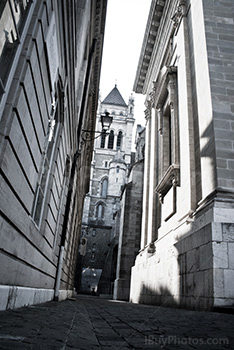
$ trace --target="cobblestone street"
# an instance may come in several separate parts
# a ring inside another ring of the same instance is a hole
[[[1,312],[0,317],[0,349],[56,349],[60,350],[71,349],[83,350],[98,349],[110,350],[141,349],[234,349],[234,315],[214,312],[201,312],[144,305],[140,305],[114,301],[92,297],[79,296],[76,300],[68,300],[60,302],[51,302],[39,305]]]

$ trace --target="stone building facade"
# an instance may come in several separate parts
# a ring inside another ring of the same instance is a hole
[[[133,91],[146,95],[146,131],[145,164],[141,250],[136,259],[132,272],[130,300],[136,302],[205,309],[234,305],[234,299],[234,150],[233,146],[234,134],[234,105],[233,101],[234,87],[233,65],[234,59],[234,4],[232,0],[152,0]]]
[[[123,300],[128,301],[130,292],[131,269],[134,264],[135,259],[140,249],[141,230],[142,212],[143,185],[144,169],[144,158],[145,136],[145,128],[137,124],[136,137],[135,139],[136,149],[135,161],[132,165],[127,178],[126,183],[122,191],[120,204],[119,217],[119,228],[118,249],[116,269],[116,277],[114,283],[114,289],[113,298],[117,300]]]
[[[71,0],[67,1],[41,0],[24,0],[20,1],[2,0],[0,6],[0,236],[0,309],[14,308],[69,296],[73,290],[84,197],[89,185],[90,167],[92,155],[92,143],[84,144],[81,137],[83,128],[93,128],[96,121],[101,62],[107,0]]]
[[[115,278],[118,240],[119,223],[117,213],[120,207],[120,200],[122,189],[125,184],[131,162],[132,152],[131,153],[132,139],[132,135],[134,123],[134,101],[133,96],[129,98],[128,104],[126,104],[116,85],[107,96],[100,104],[99,112],[97,116],[97,121],[96,130],[101,130],[100,116],[107,111],[113,117],[108,136],[103,135],[95,140],[90,183],[90,188],[85,200],[82,225],[83,231],[83,237],[87,239],[87,243],[85,255],[81,259],[80,265],[83,269],[82,282],[79,290],[83,292],[90,292],[92,287],[97,292],[103,294],[113,294],[113,283]],[[93,286],[90,268],[97,277],[94,287]]]

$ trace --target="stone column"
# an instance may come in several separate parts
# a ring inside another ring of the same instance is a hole
[[[147,108],[145,112],[146,124],[146,130],[145,151],[145,159],[144,176],[143,197],[142,221],[141,238],[141,249],[145,249],[144,248],[147,243],[148,229],[148,211],[149,189],[149,182],[150,162],[151,140],[151,114],[149,109]]]
[[[148,189],[149,187],[148,208],[148,220],[147,241],[147,245],[154,241],[156,234],[155,236],[156,224],[155,226],[156,218],[156,194],[154,190],[156,185],[156,166],[157,162],[156,158],[157,142],[157,118],[156,111],[154,108],[154,90],[150,94],[150,101],[148,101],[148,107],[151,116],[150,121],[150,144],[149,163],[148,168],[149,166]]]
[[[117,135],[115,131],[114,134],[114,138],[113,149],[116,150],[117,148]]]

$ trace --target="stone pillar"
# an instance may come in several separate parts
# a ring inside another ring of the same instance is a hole
[[[149,189],[148,206],[148,220],[147,241],[147,245],[154,241],[156,237],[155,233],[156,227],[156,194],[154,190],[156,186],[156,170],[157,158],[156,160],[157,154],[156,155],[157,147],[157,123],[158,125],[156,111],[154,108],[154,91],[150,95],[151,99],[148,103],[148,108],[150,112],[151,117],[150,122],[150,143],[149,166],[149,170],[148,185]]]
[[[149,182],[150,162],[151,140],[151,114],[149,109],[146,109],[145,113],[146,123],[146,130],[145,151],[145,161],[144,176],[143,197],[143,202],[142,219],[141,240],[141,249],[145,249],[144,248],[147,243],[148,229],[148,211],[149,189]]]
[[[117,148],[117,134],[118,133],[114,132],[114,138],[113,149],[116,150]]]

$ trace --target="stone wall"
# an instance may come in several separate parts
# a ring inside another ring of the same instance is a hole
[[[233,140],[233,48],[233,0],[221,1],[191,0],[189,1],[166,1],[154,47],[152,58],[148,66],[147,79],[143,88],[147,93],[147,122],[146,130],[148,149],[146,156],[147,172],[145,176],[143,212],[142,239],[142,250],[138,255],[132,271],[130,301],[209,310],[220,306],[229,306],[234,304],[233,279],[233,211],[234,207],[233,172],[232,164],[234,155]],[[149,192],[150,184],[156,179],[157,185],[155,189],[159,196],[159,203],[154,205],[152,200],[153,194]],[[167,119],[171,115],[171,130],[176,131],[175,123],[177,116],[179,133],[176,140],[175,132],[168,137]],[[168,159],[174,157],[178,146],[179,156],[177,161],[168,166]],[[172,74],[177,77],[176,89],[170,84]],[[151,161],[152,155],[151,148],[153,144],[156,150],[155,163]],[[170,136],[171,140],[171,148],[167,147]],[[154,89],[149,82],[150,78],[154,84]],[[178,100],[172,94],[176,91]],[[152,129],[156,128],[155,136]],[[158,232],[154,237],[153,232]]]
[[[95,124],[99,89],[100,69],[106,9],[106,0],[58,2],[34,0],[14,3],[7,1],[2,2],[0,7],[1,33],[5,29],[9,30],[7,22],[1,20],[6,15],[5,8],[11,4],[12,10],[7,15],[12,27],[18,24],[18,39],[11,43],[1,36],[0,63],[1,67],[8,65],[3,79],[1,68],[0,79],[0,240],[0,263],[1,267],[0,284],[1,307],[17,307],[42,301],[51,300],[53,296],[64,298],[71,294],[73,289],[80,230],[83,201],[89,179],[89,174],[92,152],[92,143],[84,145],[81,141],[81,127]],[[87,57],[86,53],[92,51],[94,41],[96,45],[96,51]],[[89,94],[89,85],[92,85],[92,98]],[[16,19],[22,16],[21,20],[14,22],[12,15]],[[11,55],[4,55],[11,49]]]

